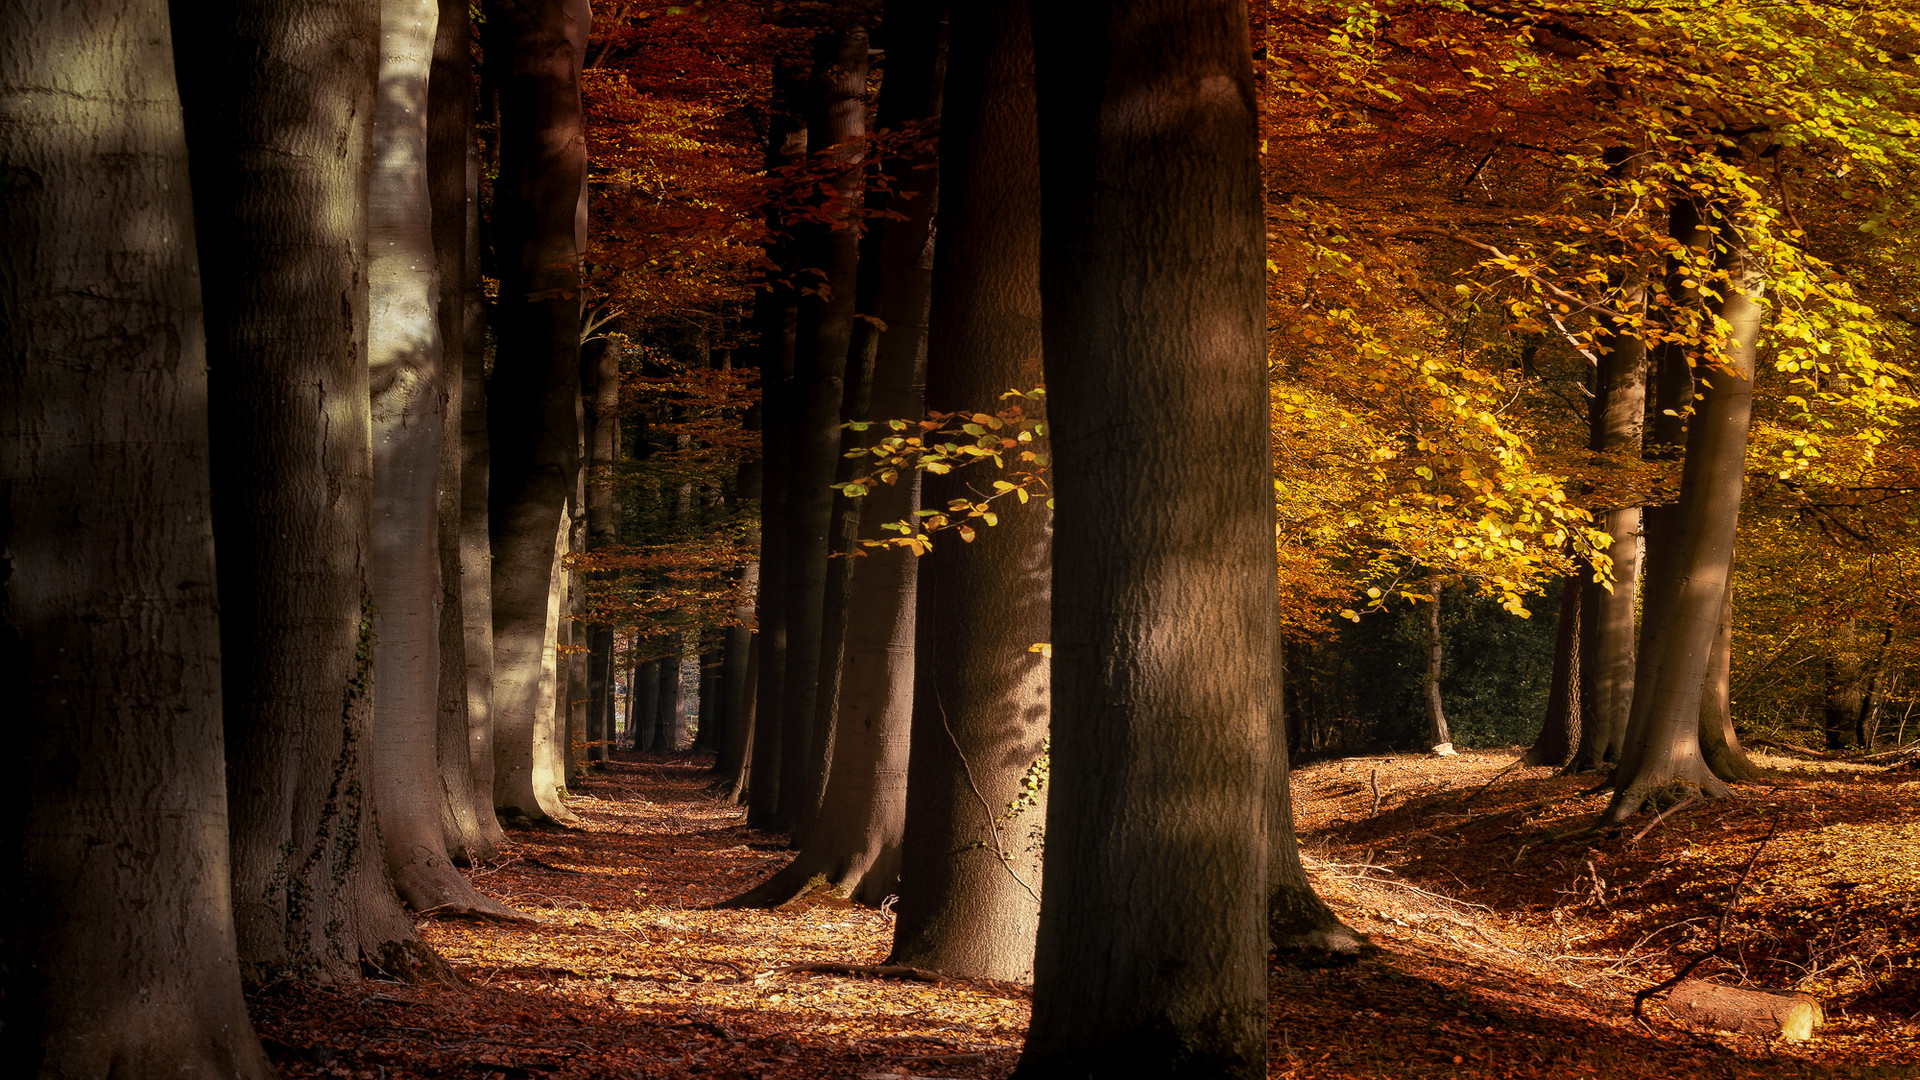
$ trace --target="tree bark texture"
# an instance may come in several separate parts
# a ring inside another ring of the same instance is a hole
[[[1700,724],[1701,754],[1714,775],[1730,783],[1749,780],[1761,775],[1762,769],[1747,757],[1734,729],[1731,714],[1731,682],[1730,678],[1732,589],[1730,582],[1720,613],[1702,697]]]
[[[1751,414],[1755,354],[1764,312],[1758,298],[1763,285],[1762,267],[1734,222],[1722,218],[1713,223],[1725,296],[1715,307],[1727,326],[1721,346],[1725,364],[1707,369],[1687,435],[1686,455],[1670,558],[1659,563],[1660,574],[1648,581],[1650,602],[1625,748],[1612,782],[1616,792],[1606,813],[1610,821],[1623,821],[1675,785],[1713,795],[1726,795],[1726,784],[1713,774],[1702,757],[1699,733],[1701,698],[1730,578]]]
[[[641,753],[655,751],[658,727],[660,665],[656,658],[648,658],[636,665],[633,720],[633,748]]]
[[[814,159],[825,172],[819,185],[828,192],[817,212],[823,220],[801,230],[802,292],[799,304],[788,487],[785,500],[787,645],[781,718],[784,726],[775,830],[795,834],[811,820],[823,791],[829,744],[816,721],[816,703],[823,684],[823,663],[836,657],[839,645],[824,633],[830,526],[836,492],[831,489],[839,454],[846,365],[855,312],[855,291],[864,149],[869,38],[863,27],[826,32],[816,43],[809,133],[821,149]]]
[[[420,942],[385,877],[369,790],[372,700],[368,580],[371,468],[367,389],[367,172],[379,24],[374,4],[351,2],[192,5],[176,46],[188,124],[207,305],[210,433],[216,545],[218,549],[234,915],[243,970],[258,979],[296,972],[328,979],[357,979],[364,964],[399,977],[453,979],[445,964]]]
[[[893,961],[964,976],[1029,980],[1040,907],[1040,830],[1047,792],[1022,787],[1045,754],[1049,717],[1049,666],[1032,645],[1050,640],[1050,515],[1042,499],[1014,508],[970,545],[942,532],[920,562],[914,657],[915,683],[900,895]],[[1032,37],[1025,0],[954,7],[940,154],[941,243],[936,245],[927,365],[927,408],[992,412],[1007,389],[1036,387],[1041,382],[1039,145],[1035,126]],[[923,502],[935,506],[969,493],[963,476],[924,478]]]
[[[587,761],[587,712],[590,701],[590,675],[591,649],[585,617],[587,609],[586,574],[575,564],[588,545],[588,469],[590,445],[587,423],[586,399],[584,395],[577,404],[578,455],[574,494],[569,506],[569,557],[566,575],[566,612],[564,624],[567,647],[564,653],[565,675],[556,721],[557,729],[564,737],[565,776],[570,783],[584,778]]]
[[[557,794],[564,780],[552,755],[553,684],[544,684],[559,613],[550,602],[557,572],[555,537],[574,487],[577,468],[581,262],[585,246],[584,202],[586,155],[579,86],[589,20],[586,0],[487,0],[487,63],[499,96],[499,167],[493,228],[500,267],[497,352],[489,398],[495,659],[494,675],[495,803],[535,821],[572,819]]]
[[[587,537],[589,550],[607,549],[617,543],[619,526],[614,490],[614,469],[618,448],[621,350],[617,338],[601,337],[584,354],[583,377],[592,376],[585,399],[588,407],[586,416],[590,450],[587,496]],[[587,627],[589,654],[587,721],[587,759],[600,764],[610,760],[614,629],[604,622],[594,622]]]
[[[1247,7],[1231,0],[1145,0],[1122,7],[1064,1],[1034,8],[1042,162],[1044,338],[1055,483],[1052,779],[1047,826],[1047,882],[1036,953],[1033,1017],[1017,1076],[1265,1076],[1268,876],[1267,803],[1275,561],[1265,328],[1265,243]]]
[[[1571,761],[1581,733],[1580,684],[1580,630],[1582,622],[1582,574],[1575,572],[1563,580],[1554,650],[1554,665],[1542,727],[1533,744],[1522,756],[1522,763],[1529,766],[1564,767]]]
[[[242,998],[232,911],[214,548],[210,511],[206,358],[186,147],[165,3],[92,2],[0,4],[0,175],[9,179],[0,217],[0,533],[8,571],[0,585],[0,670],[13,696],[15,770],[0,818],[0,984],[6,1007],[0,1058],[28,1076],[268,1080],[275,1075],[251,1029]]]
[[[1426,641],[1426,665],[1422,683],[1423,704],[1428,727],[1429,748],[1437,754],[1448,755],[1454,753],[1444,712],[1441,689],[1444,659],[1444,641],[1440,619],[1443,590],[1440,582],[1436,580],[1430,583],[1432,595],[1430,603],[1423,611]]]

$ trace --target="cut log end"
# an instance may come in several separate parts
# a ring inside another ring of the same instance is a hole
[[[1667,998],[1666,1007],[1676,1018],[1720,1030],[1778,1038],[1789,1041],[1807,1041],[1824,1021],[1824,1014],[1818,999],[1806,993],[1783,991],[1763,991],[1732,987],[1699,981],[1686,981],[1676,987]]]

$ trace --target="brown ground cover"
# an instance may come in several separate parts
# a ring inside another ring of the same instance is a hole
[[[1274,967],[1270,1077],[1920,1077],[1920,772],[1776,770],[1729,802],[1687,804],[1643,834],[1645,819],[1613,835],[1586,832],[1604,801],[1581,781],[1511,766],[1513,750],[1439,758],[1403,756],[1316,762],[1295,773],[1296,810],[1310,867],[1329,902],[1382,948],[1377,956],[1341,968]],[[481,888],[543,921],[531,926],[426,920],[422,931],[471,984],[458,990],[376,981],[322,988],[280,982],[251,993],[255,1019],[284,1077],[500,1079],[1006,1077],[1016,1061],[1031,996],[1024,986],[960,980],[934,983],[782,969],[813,962],[880,964],[891,940],[890,915],[820,896],[768,913],[707,910],[781,866],[780,838],[746,831],[739,812],[705,797],[705,758],[629,754],[574,794],[583,828],[518,831],[505,861],[472,872]],[[1725,982],[1813,991],[1826,1002],[1829,1022],[1807,1045],[1688,1030],[1650,1003],[1643,1022],[1631,1018],[1632,995],[1708,947],[1731,899],[1722,961],[1709,961],[1698,973]],[[1729,896],[1757,847],[1760,853],[1737,896]]]

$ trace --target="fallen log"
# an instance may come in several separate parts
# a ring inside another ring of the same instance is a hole
[[[1824,1015],[1818,999],[1806,993],[1783,991],[1763,991],[1726,986],[1690,979],[1676,986],[1666,1001],[1666,1010],[1677,1018],[1715,1029],[1799,1041],[1810,1040],[1814,1029],[1824,1022]]]

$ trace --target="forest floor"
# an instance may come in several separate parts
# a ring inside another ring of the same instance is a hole
[[[1295,808],[1307,863],[1323,896],[1381,951],[1347,967],[1272,967],[1269,1077],[1920,1078],[1920,771],[1851,770],[1763,757],[1773,770],[1728,801],[1685,805],[1650,828],[1651,816],[1612,833],[1587,832],[1605,802],[1585,781],[1512,766],[1517,750],[1495,750],[1442,759],[1413,755],[1322,760],[1295,771]],[[421,930],[471,985],[455,989],[376,981],[330,987],[274,983],[249,994],[257,1025],[285,1078],[518,1080],[1006,1078],[1016,1062],[1031,999],[1028,987],[968,979],[931,983],[782,969],[811,962],[880,964],[889,950],[890,915],[819,896],[773,911],[707,910],[773,872],[788,858],[778,837],[746,830],[742,813],[705,796],[708,758],[627,754],[573,794],[580,828],[515,831],[503,861],[471,872],[480,888],[542,920],[532,925],[423,920]],[[1828,1021],[1807,1044],[1685,1029],[1652,1000],[1636,1021],[1632,996],[1708,948],[1730,902],[1722,960],[1696,972],[1718,982],[1814,992],[1826,1003]]]

